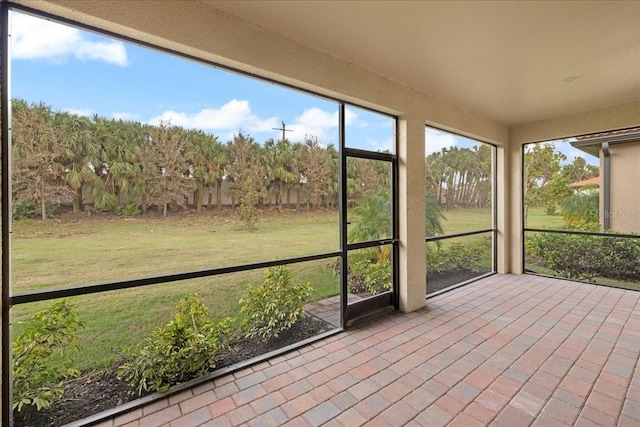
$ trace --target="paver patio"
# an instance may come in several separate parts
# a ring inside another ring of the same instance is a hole
[[[483,426],[640,426],[640,292],[631,291],[526,275],[494,275],[428,300],[425,308],[408,314],[393,313],[287,354],[216,379],[104,422],[100,426],[276,426],[350,426]]]

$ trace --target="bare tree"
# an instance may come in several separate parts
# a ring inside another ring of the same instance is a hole
[[[332,170],[330,160],[326,150],[320,145],[316,137],[308,137],[303,145],[304,173],[305,182],[304,191],[308,201],[308,208],[312,205],[315,207],[321,206],[324,198],[328,197],[331,191],[331,176]]]
[[[47,202],[57,204],[72,201],[75,192],[65,182],[66,171],[62,162],[70,144],[62,137],[54,124],[54,116],[49,107],[43,104],[29,105],[23,101],[14,100],[12,104],[12,114],[13,196],[13,201],[32,201],[40,210],[42,221],[47,217],[46,208]]]
[[[190,149],[186,131],[178,127],[171,127],[168,122],[163,122],[158,126],[149,126],[146,140],[142,145],[140,152],[136,183],[136,193],[140,196],[143,209],[153,205],[163,208],[163,216],[167,216],[168,207],[171,202],[183,207],[186,203],[186,195],[195,189],[195,184],[190,174],[188,160],[194,157],[187,151]]]
[[[228,154],[227,177],[231,183],[229,192],[233,200],[238,200],[238,212],[246,228],[250,231],[254,230],[258,217],[258,210],[257,206],[260,199],[266,193],[265,189],[264,176],[259,160],[260,159],[259,146],[252,138],[240,132],[234,135],[233,141],[228,143]]]

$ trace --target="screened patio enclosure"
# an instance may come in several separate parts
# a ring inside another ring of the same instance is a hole
[[[346,189],[343,199],[340,240],[320,257],[303,255],[297,261],[304,263],[342,255],[342,268],[347,268],[349,256],[367,248],[388,248],[392,268],[390,288],[363,305],[347,303],[345,283],[340,309],[343,325],[350,314],[355,318],[391,308],[409,313],[425,306],[426,247],[425,216],[425,126],[457,134],[494,147],[492,169],[495,179],[491,201],[494,213],[481,230],[492,240],[491,261],[497,273],[525,274],[525,222],[523,184],[524,145],[640,126],[640,2],[423,2],[228,2],[211,0],[147,2],[131,1],[23,0],[3,2],[2,32],[7,26],[8,7],[80,27],[234,72],[238,72],[338,102],[343,121],[345,107],[354,106],[391,118],[395,143],[388,152],[363,151],[347,146],[340,146],[344,169],[349,158],[375,163],[388,179],[388,233],[380,238],[347,242],[348,219]],[[8,357],[11,304],[29,302],[12,299],[11,282],[11,180],[6,175],[10,163],[8,38],[2,38],[2,98],[3,242],[2,267],[3,425],[7,423],[10,402],[7,372],[12,369]]]

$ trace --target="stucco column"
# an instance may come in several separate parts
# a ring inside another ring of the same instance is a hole
[[[399,178],[398,188],[399,216],[399,280],[399,295],[400,311],[409,312],[422,307],[426,304],[426,297],[425,278],[426,272],[425,253],[424,182],[425,152],[425,124],[418,114],[401,116],[399,120],[398,148]]]
[[[496,169],[496,193],[495,197],[496,209],[496,221],[497,233],[496,248],[497,256],[496,265],[498,273],[503,274],[510,271],[510,256],[511,242],[509,238],[511,231],[510,227],[511,213],[510,209],[511,203],[511,197],[510,172],[511,168],[510,163],[510,152],[508,146],[497,146],[496,161],[494,166]]]
[[[498,189],[502,185],[505,189],[499,191],[498,202],[502,194],[504,198],[503,203],[498,205],[498,226],[499,230],[498,245],[498,272],[520,274],[524,273],[523,258],[523,225],[522,166],[522,145],[511,141],[502,150],[498,149],[498,164],[502,163],[505,167],[498,169]],[[501,213],[504,217],[502,221],[500,219]],[[501,151],[504,159],[501,159]]]

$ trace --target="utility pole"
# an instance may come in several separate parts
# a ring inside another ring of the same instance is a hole
[[[284,121],[282,121],[282,128],[271,128],[274,130],[281,130],[282,132],[282,141],[286,140],[285,139],[285,132],[292,132],[292,130],[288,129],[286,129],[286,126]]]

